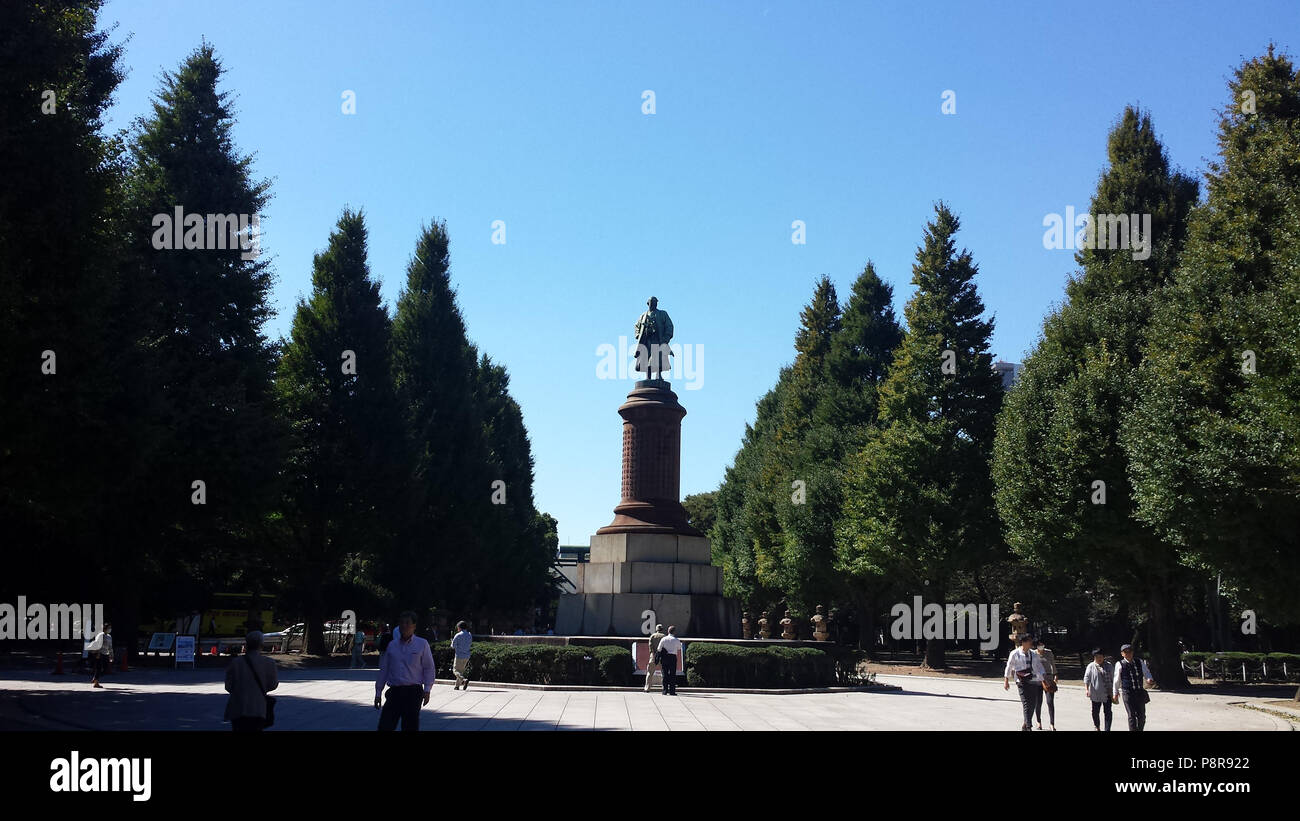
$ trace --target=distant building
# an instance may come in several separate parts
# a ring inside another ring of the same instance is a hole
[[[1000,359],[994,363],[992,367],[1001,377],[1004,390],[1009,389],[1017,383],[1023,366],[1019,363],[1008,362]]]

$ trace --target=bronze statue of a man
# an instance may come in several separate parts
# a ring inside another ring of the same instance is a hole
[[[647,373],[647,379],[654,379],[657,372],[661,380],[664,370],[671,372],[671,353],[669,345],[673,335],[673,324],[667,312],[658,309],[658,299],[652,296],[648,301],[648,310],[642,314],[636,323],[634,331],[636,339],[636,371]]]

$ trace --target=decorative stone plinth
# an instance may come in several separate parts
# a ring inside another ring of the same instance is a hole
[[[557,610],[556,631],[562,635],[601,635],[644,636],[646,624],[677,625],[681,636],[732,638],[739,637],[740,615],[737,601],[722,597],[722,570],[710,563],[708,538],[688,535],[623,533],[619,534],[597,534],[591,538],[591,562],[577,565],[577,593],[561,595]],[[653,617],[645,616],[646,611],[653,611]]]

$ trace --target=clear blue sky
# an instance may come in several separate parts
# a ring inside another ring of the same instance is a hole
[[[596,379],[597,348],[625,336],[652,293],[675,320],[676,339],[704,351],[698,390],[677,390],[689,413],[683,426],[682,493],[714,489],[731,463],[756,402],[791,358],[798,315],[820,274],[830,275],[843,297],[868,258],[894,286],[898,312],[910,295],[910,265],[934,200],[945,199],[964,221],[960,239],[980,265],[979,289],[996,322],[994,353],[1019,362],[1073,266],[1071,251],[1043,249],[1043,216],[1086,207],[1105,158],[1105,135],[1127,103],[1146,106],[1175,163],[1198,175],[1213,156],[1216,116],[1232,68],[1273,41],[1295,56],[1300,8],[1293,0],[1255,3],[920,4],[770,3],[185,3],[109,2],[100,18],[126,45],[127,76],[109,123],[116,129],[146,111],[161,69],[174,69],[204,36],[216,46],[236,98],[238,146],[256,154],[256,173],[273,180],[273,199],[263,216],[263,244],[278,274],[271,336],[287,333],[296,299],[310,288],[310,264],[345,205],[364,208],[370,229],[372,269],[393,303],[422,222],[444,217],[452,239],[453,277],[472,341],[508,367],[533,442],[538,507],[558,517],[561,544],[580,544],[610,520],[619,496],[621,423],[616,411],[631,383]],[[791,222],[807,224],[807,245],[791,244]],[[506,245],[491,243],[493,220],[506,221]],[[941,114],[941,93],[956,92],[956,115]],[[356,115],[341,114],[342,91],[356,93]],[[642,114],[642,91],[655,91],[657,113]]]

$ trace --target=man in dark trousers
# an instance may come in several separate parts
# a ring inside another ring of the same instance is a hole
[[[1113,683],[1113,692],[1112,703],[1118,703],[1121,694],[1128,717],[1129,731],[1140,732],[1144,730],[1146,715],[1146,703],[1150,700],[1145,688],[1154,684],[1146,660],[1135,658],[1133,646],[1125,643],[1121,648],[1122,658],[1115,668]]]
[[[1045,669],[1040,656],[1033,651],[1034,637],[1026,633],[1020,637],[1021,647],[1010,652],[1004,671],[1004,690],[1009,690],[1011,679],[1015,679],[1019,692],[1023,716],[1022,731],[1032,731],[1032,722],[1036,708],[1042,695],[1042,682],[1045,678]]]
[[[667,635],[660,640],[658,647],[658,652],[663,679],[663,685],[662,694],[676,696],[676,676],[678,657],[677,655],[682,646],[682,642],[677,638],[675,626],[669,626]]]
[[[388,685],[388,696],[383,702],[378,731],[394,731],[400,721],[403,731],[418,731],[421,707],[428,704],[431,690],[436,678],[436,670],[428,642],[415,634],[415,613],[408,611],[402,614],[399,621],[400,638],[394,639],[381,657],[379,674],[376,684],[374,707],[380,709],[384,686]]]

